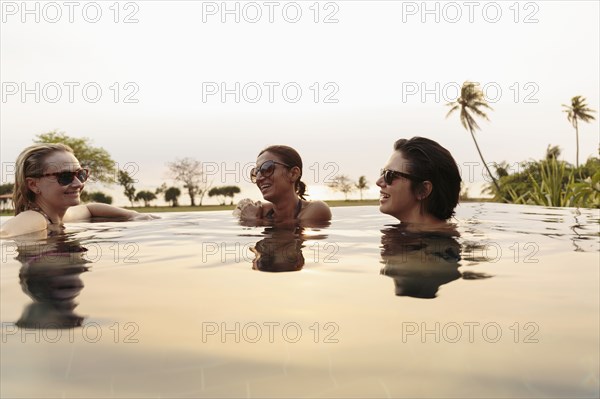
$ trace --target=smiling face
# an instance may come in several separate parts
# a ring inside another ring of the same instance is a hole
[[[274,161],[278,162],[272,165],[272,173],[269,177],[269,173],[258,173],[256,179],[256,184],[260,190],[264,199],[271,202],[275,202],[279,199],[289,194],[290,191],[294,192],[295,175],[293,170],[283,165],[285,163],[276,155],[269,152],[264,152],[257,158],[256,167],[259,168],[267,161]]]
[[[57,176],[44,176],[46,177],[26,178],[28,187],[35,195],[35,203],[47,212],[66,210],[71,206],[79,205],[80,201],[80,194],[84,187],[84,185],[76,176],[71,183],[63,186],[57,180]],[[45,174],[68,171],[75,171],[82,168],[78,160],[72,153],[64,151],[55,151],[45,159],[43,173]]]
[[[376,183],[380,188],[380,212],[393,216],[402,221],[412,221],[420,212],[421,204],[411,188],[411,180],[400,176],[396,177],[389,185],[384,181],[383,176],[380,176]],[[383,168],[388,169],[409,174],[411,173],[408,161],[399,150],[394,152]]]

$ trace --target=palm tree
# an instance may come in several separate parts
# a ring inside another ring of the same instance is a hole
[[[445,104],[451,107],[450,111],[446,114],[446,119],[455,111],[460,110],[460,120],[464,128],[470,132],[480,157],[498,192],[500,191],[497,181],[487,165],[484,159],[475,137],[474,131],[480,128],[472,114],[480,117],[486,120],[489,120],[488,116],[479,108],[485,108],[493,110],[487,103],[482,92],[477,83],[465,81],[461,89],[461,95],[456,101]]]
[[[356,183],[356,187],[360,192],[360,196],[361,202],[363,199],[363,191],[369,188],[367,180],[365,176],[360,176],[358,182]]]
[[[579,168],[579,149],[578,126],[578,120],[590,123],[589,122],[596,119],[590,114],[597,111],[587,108],[587,104],[585,104],[586,99],[581,96],[576,96],[571,99],[571,106],[566,105],[562,104],[563,107],[568,108],[562,111],[566,112],[568,120],[576,130],[576,167]]]
[[[558,159],[561,153],[561,150],[559,146],[553,146],[549,144],[546,151],[546,159],[547,161],[551,161],[553,159]]]

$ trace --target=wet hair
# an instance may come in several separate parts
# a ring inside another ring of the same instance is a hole
[[[28,187],[26,178],[36,176],[43,174],[46,166],[45,161],[48,157],[55,152],[60,151],[73,153],[73,150],[67,145],[60,143],[39,143],[26,148],[21,152],[17,159],[15,167],[15,180],[13,198],[14,209],[16,215],[31,208],[36,196]]]
[[[306,200],[306,184],[301,181],[303,165],[302,160],[300,156],[296,150],[291,147],[282,145],[274,145],[266,148],[261,151],[258,155],[259,156],[266,152],[268,152],[277,155],[283,163],[287,164],[290,168],[294,167],[298,167],[300,170],[300,174],[299,178],[295,181],[295,192],[301,199]]]
[[[394,150],[402,153],[403,157],[408,160],[408,172],[416,177],[421,181],[411,181],[411,189],[416,196],[422,189],[423,182],[429,180],[432,184],[432,190],[429,196],[422,200],[422,209],[442,220],[446,220],[452,217],[459,200],[461,181],[460,173],[456,162],[449,151],[433,140],[421,137],[414,137],[410,139],[399,139],[394,144]]]
[[[258,254],[261,254],[255,260],[253,264],[253,268],[264,272],[285,272],[298,271],[302,269],[305,263],[305,259],[302,252],[303,244],[303,240],[299,239],[287,240],[279,240],[271,238],[267,238],[258,242],[255,247]]]

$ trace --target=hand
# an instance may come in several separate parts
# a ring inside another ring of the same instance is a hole
[[[254,220],[262,218],[262,205],[260,201],[253,202],[252,200],[248,199],[242,199],[238,204],[233,213],[235,217],[238,217],[242,220]]]

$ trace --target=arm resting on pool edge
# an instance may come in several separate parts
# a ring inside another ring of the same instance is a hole
[[[146,220],[157,219],[158,217],[151,214],[143,214],[133,211],[120,208],[105,204],[93,203],[88,204],[69,207],[63,218],[63,222],[70,222],[88,220],[94,217],[100,217],[133,220]],[[7,221],[0,227],[0,237],[5,238],[17,236],[36,232],[46,230],[48,223],[46,219],[38,212],[29,210],[20,213]]]
[[[143,214],[138,212],[100,203],[90,203],[87,204],[70,207],[65,214],[63,221],[68,222],[84,220],[88,220],[94,217],[112,218],[132,220],[146,220],[157,219],[158,217],[151,214]]]

